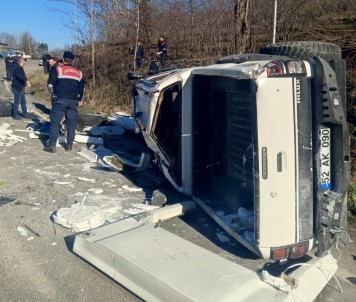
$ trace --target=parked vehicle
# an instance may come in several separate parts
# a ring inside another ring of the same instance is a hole
[[[137,132],[141,132],[149,148],[154,152],[155,161],[171,184],[180,192],[189,195],[221,226],[233,237],[260,257],[278,260],[301,257],[317,246],[317,256],[323,255],[333,246],[346,237],[346,212],[350,157],[349,134],[346,121],[345,62],[341,58],[341,50],[337,45],[319,42],[291,42],[270,45],[261,49],[260,54],[247,54],[231,56],[220,59],[215,65],[163,71],[146,76],[137,82],[133,90],[133,103]],[[130,78],[139,78],[132,73]]]
[[[24,54],[26,53],[23,51],[18,50],[14,50],[14,54],[17,56],[22,57],[27,61],[29,59],[31,59],[31,55]]]

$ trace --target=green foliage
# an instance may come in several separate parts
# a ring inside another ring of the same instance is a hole
[[[48,44],[46,43],[39,43],[36,49],[36,51],[40,56],[48,52]]]
[[[356,222],[356,183],[351,183],[349,187],[348,196],[348,221],[351,223]]]

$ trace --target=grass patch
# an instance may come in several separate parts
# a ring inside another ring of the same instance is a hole
[[[6,184],[6,181],[2,180],[0,180],[0,186],[2,186]]]
[[[351,223],[355,223],[356,221],[356,164],[354,161],[351,166],[351,179],[348,192],[348,222]]]

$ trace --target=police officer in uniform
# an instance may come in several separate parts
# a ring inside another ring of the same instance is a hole
[[[43,148],[44,151],[51,153],[56,153],[56,144],[59,134],[61,119],[65,116],[67,128],[67,143],[65,147],[65,151],[71,151],[73,142],[74,142],[76,125],[77,113],[77,106],[81,106],[83,103],[84,89],[84,84],[82,72],[73,66],[72,64],[75,57],[73,53],[69,51],[64,51],[63,58],[64,65],[51,70],[48,82],[48,90],[53,91],[54,99],[50,115],[50,120],[51,124],[49,141],[48,145]]]

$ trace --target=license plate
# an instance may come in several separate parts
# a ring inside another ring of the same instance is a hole
[[[321,146],[320,149],[320,173],[321,189],[324,190],[329,190],[331,187],[330,163],[331,159],[330,154],[330,128],[326,127],[320,127],[320,129],[319,133]]]

